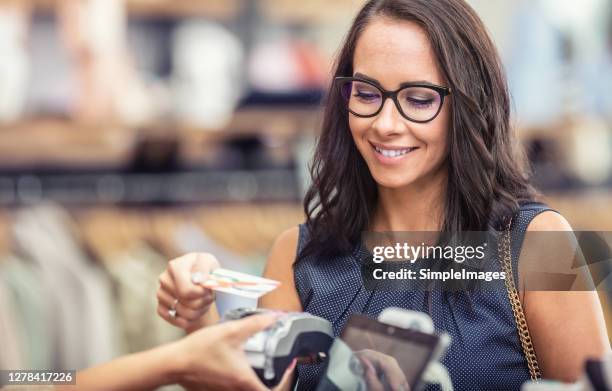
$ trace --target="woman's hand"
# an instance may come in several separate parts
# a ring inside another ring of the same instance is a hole
[[[215,296],[213,291],[193,282],[192,277],[197,271],[204,281],[210,272],[219,267],[219,262],[212,254],[204,253],[190,253],[170,261],[167,268],[159,277],[160,285],[157,292],[158,305],[157,310],[158,315],[173,325],[181,328],[189,333],[202,327],[218,322],[219,316],[214,305]]]
[[[394,391],[410,391],[410,386],[403,372],[396,359],[393,357],[371,349],[365,349],[363,350],[354,352],[355,356],[359,359],[364,367],[364,377],[368,386],[368,390],[373,391],[390,389]]]
[[[272,325],[277,319],[276,315],[267,314],[248,317],[244,319],[223,323],[197,331],[180,340],[145,351],[123,356],[103,364],[76,372],[76,385],[56,386],[57,391],[119,391],[153,389],[165,385],[179,383],[191,390],[230,390],[267,391],[266,387],[261,383],[250,366],[243,350],[243,344],[250,336]],[[280,383],[273,391],[289,391],[293,378],[295,360],[285,373]]]
[[[246,355],[243,350],[243,344],[252,335],[272,325],[277,320],[278,315],[255,315],[239,320],[222,323],[199,330],[176,342],[174,346],[174,357],[181,362],[178,382],[191,390],[201,389],[206,390],[232,390],[261,391],[268,390],[261,382],[248,363]],[[289,390],[292,382],[295,365],[295,360],[285,373],[280,383],[274,390],[279,391]]]

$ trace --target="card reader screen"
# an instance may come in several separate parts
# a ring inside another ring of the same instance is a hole
[[[349,320],[341,335],[341,339],[351,348],[365,370],[366,380],[376,381],[380,384],[370,386],[371,389],[397,390],[402,389],[401,384],[408,385],[414,390],[438,342],[439,337],[417,331],[390,326],[362,315],[355,314]],[[376,380],[371,376],[376,373]]]

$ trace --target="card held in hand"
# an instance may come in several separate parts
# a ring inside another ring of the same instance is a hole
[[[196,272],[192,274],[192,281],[193,283],[213,290],[243,297],[256,299],[277,288],[281,282],[273,280],[225,269],[220,268],[214,270],[207,276],[200,272]]]

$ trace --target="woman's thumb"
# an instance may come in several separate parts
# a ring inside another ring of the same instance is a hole
[[[241,340],[245,340],[257,333],[271,326],[278,320],[282,313],[273,313],[269,314],[252,315],[232,322],[233,334]]]

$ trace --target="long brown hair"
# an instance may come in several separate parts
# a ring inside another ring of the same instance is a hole
[[[483,24],[473,9],[464,0],[371,0],[366,3],[357,15],[336,60],[334,76],[352,76],[354,51],[360,35],[374,18],[381,17],[417,23],[427,34],[442,73],[453,91],[451,123],[448,130],[448,179],[442,230],[449,232],[486,230],[488,226],[499,227],[503,220],[517,211],[521,202],[533,200],[536,194],[529,182],[526,162],[510,124],[510,99],[504,71],[496,49]],[[377,187],[363,158],[355,146],[348,124],[348,115],[338,91],[331,85],[327,95],[321,132],[311,167],[312,183],[304,199],[304,208],[310,239],[301,255],[333,255],[350,251],[359,239],[360,233],[368,227],[378,196]]]

